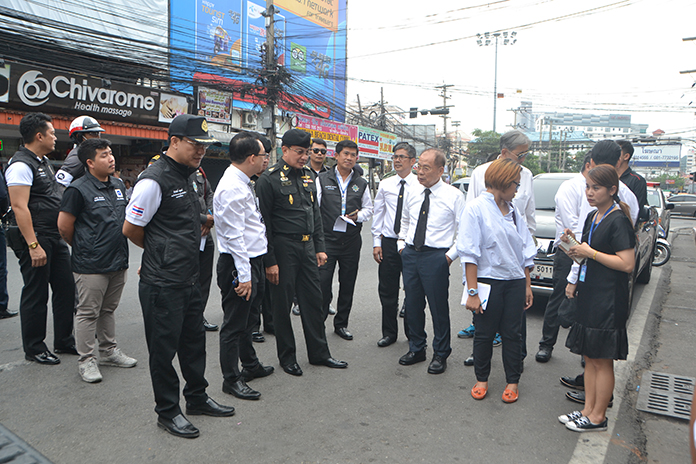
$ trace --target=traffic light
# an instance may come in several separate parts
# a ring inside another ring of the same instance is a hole
[[[411,107],[410,110],[410,119],[417,118],[418,114],[418,108],[416,107]]]
[[[696,172],[692,172],[689,177],[692,182],[693,182],[696,176]],[[0,151],[1,149],[1,142],[0,144]]]
[[[4,141],[0,140],[0,151],[4,150],[3,149],[3,142]]]

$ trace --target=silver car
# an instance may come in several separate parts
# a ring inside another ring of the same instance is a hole
[[[668,203],[674,204],[674,208],[672,210],[673,214],[683,215],[696,217],[696,195],[690,194],[679,194],[669,197],[667,200]]]

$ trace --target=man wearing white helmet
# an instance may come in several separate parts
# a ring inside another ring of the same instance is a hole
[[[84,166],[80,161],[77,155],[78,147],[84,140],[94,138],[100,138],[100,133],[105,131],[96,120],[89,116],[80,116],[72,121],[69,130],[69,135],[75,144],[74,148],[70,151],[61,167],[58,171],[55,176],[58,183],[66,187],[73,181],[83,176],[85,172]]]

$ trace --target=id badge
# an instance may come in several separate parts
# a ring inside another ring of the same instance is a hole
[[[587,265],[585,264],[583,264],[580,269],[579,277],[579,281],[582,282],[584,282],[585,281]]]

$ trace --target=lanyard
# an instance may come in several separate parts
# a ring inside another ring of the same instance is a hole
[[[341,216],[345,216],[346,212],[347,202],[347,196],[346,194],[348,185],[350,182],[350,178],[343,189],[343,183],[340,174],[336,168],[335,173],[340,193],[341,193],[342,207],[342,211]]]
[[[592,238],[593,232],[599,226],[603,220],[610,212],[614,210],[614,208],[615,204],[613,204],[604,214],[598,223],[594,224],[594,220],[596,217],[597,213],[595,213],[590,229],[588,241],[588,244],[591,245]]]

